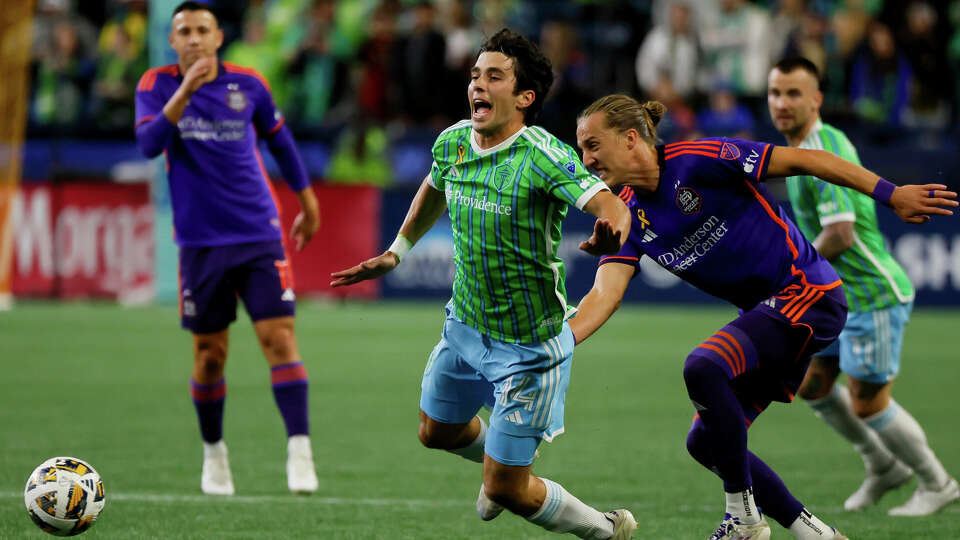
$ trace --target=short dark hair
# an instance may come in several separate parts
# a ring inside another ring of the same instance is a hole
[[[515,95],[522,91],[531,90],[535,93],[534,101],[524,110],[524,122],[529,125],[535,121],[541,110],[545,99],[554,81],[554,76],[551,63],[536,45],[521,35],[507,28],[503,28],[485,41],[481,47],[480,52],[499,52],[513,59],[513,67],[516,80],[514,91]]]
[[[172,17],[183,11],[208,11],[213,15],[215,20],[219,23],[217,16],[212,7],[213,6],[197,1],[189,0],[181,3],[175,8],[172,14]]]
[[[798,69],[806,71],[812,75],[817,83],[819,89],[820,77],[819,70],[814,63],[805,57],[797,56],[792,56],[781,59],[773,67],[785,74],[790,73]]]

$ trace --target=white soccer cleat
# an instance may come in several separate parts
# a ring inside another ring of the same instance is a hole
[[[632,536],[633,532],[637,529],[637,523],[631,512],[625,509],[619,509],[604,513],[604,516],[614,524],[613,534],[609,540],[629,540]]]
[[[888,470],[880,474],[868,473],[862,484],[844,503],[845,510],[852,511],[861,510],[878,502],[886,493],[903,485],[913,476],[912,470],[897,459]]]
[[[308,435],[294,435],[289,438],[288,445],[288,457],[286,465],[288,488],[292,493],[303,494],[312,493],[318,489],[318,481],[313,460],[311,443]]]
[[[932,514],[960,498],[960,486],[955,478],[950,478],[946,485],[938,490],[928,490],[918,487],[907,502],[901,506],[892,508],[887,513],[892,516],[924,516]]]
[[[488,498],[485,492],[483,484],[481,486],[476,504],[477,515],[484,521],[489,521],[500,515],[503,511],[504,507],[494,502]]]
[[[848,537],[844,535],[840,532],[835,529],[836,528],[831,527],[834,533],[834,536],[829,540],[850,540]]]
[[[727,513],[717,530],[706,540],[769,540],[771,535],[771,530],[765,518],[761,517],[761,521],[756,524],[750,525],[742,524],[738,518],[734,517]]]
[[[204,458],[202,469],[201,486],[203,493],[214,495],[233,495],[235,491],[229,464],[227,448],[224,442],[221,440],[215,443],[203,442]]]

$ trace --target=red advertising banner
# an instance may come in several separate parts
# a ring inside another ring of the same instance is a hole
[[[153,209],[149,203],[149,189],[147,184],[124,184],[89,182],[72,182],[61,184],[23,184],[13,204],[14,238],[13,293],[18,296],[107,297],[129,302],[145,301],[152,298],[154,273]]]
[[[380,280],[365,281],[346,288],[334,289],[329,286],[331,273],[347,268],[382,252],[380,233],[380,217],[381,191],[375,187],[315,185],[314,189],[319,203],[321,218],[320,228],[310,243],[300,252],[294,251],[292,239],[287,239],[288,250],[294,270],[295,289],[298,294],[361,298],[377,298],[380,292]],[[299,205],[295,196],[287,186],[276,185],[276,189],[282,208],[282,218],[284,234],[288,235],[293,221],[299,211]]]

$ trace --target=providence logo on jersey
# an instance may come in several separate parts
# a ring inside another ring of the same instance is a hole
[[[452,189],[446,189],[446,197],[448,206],[457,205],[462,205],[486,212],[494,213],[500,215],[512,215],[512,206],[508,205],[498,204],[479,197],[469,197],[460,192],[453,191]]]

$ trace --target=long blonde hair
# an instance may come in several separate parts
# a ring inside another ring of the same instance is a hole
[[[634,128],[640,135],[643,140],[649,144],[654,145],[659,142],[656,127],[666,112],[666,106],[657,101],[648,101],[641,103],[626,94],[611,94],[598,99],[586,108],[578,117],[578,123],[593,114],[599,112],[604,113],[607,126],[621,133]]]

